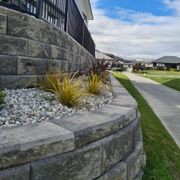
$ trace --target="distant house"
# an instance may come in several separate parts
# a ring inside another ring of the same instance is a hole
[[[104,53],[100,51],[96,50],[95,55],[96,59],[100,60],[104,60],[111,61],[114,59],[108,56]]]
[[[153,62],[153,67],[155,67],[159,69],[168,69],[172,68],[175,69],[180,70],[180,58],[175,56],[165,56],[163,57],[158,59],[154,61]]]

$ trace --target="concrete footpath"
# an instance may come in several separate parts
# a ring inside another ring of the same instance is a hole
[[[128,77],[143,96],[147,101],[153,110],[159,118],[168,131],[174,139],[178,146],[180,147],[180,92],[174,90],[158,83],[149,79],[139,76],[129,72],[125,72],[124,74]]]

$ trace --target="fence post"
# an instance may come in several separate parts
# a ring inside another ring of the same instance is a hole
[[[43,0],[37,0],[36,4],[37,2],[36,7],[36,17],[39,18],[42,16],[43,2]]]
[[[68,16],[68,8],[69,2],[68,4],[69,0],[66,0],[65,13],[65,18],[64,31],[67,32],[67,28]]]
[[[84,46],[84,41],[85,31],[84,33],[85,29],[84,31],[85,27],[85,24],[83,20],[83,29],[82,40],[82,44],[80,45]]]

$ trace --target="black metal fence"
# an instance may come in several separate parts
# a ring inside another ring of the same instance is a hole
[[[74,0],[0,0],[0,5],[3,6],[32,15],[42,19],[52,24],[65,31],[71,36],[87,50],[94,56],[95,56],[95,44],[88,29],[76,4]]]

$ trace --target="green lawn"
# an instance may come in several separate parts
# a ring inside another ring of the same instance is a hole
[[[179,180],[180,178],[180,150],[172,138],[161,123],[146,101],[132,84],[128,78],[120,73],[114,73],[115,76],[136,100],[138,104],[139,110],[141,114],[141,123],[143,135],[144,146],[147,158],[147,165],[144,171],[144,173],[143,180]]]
[[[174,89],[178,91],[180,91],[180,77],[178,78],[171,77],[159,76],[152,76],[144,75],[142,76],[158,82],[164,85]]]
[[[153,75],[159,75],[162,76],[160,75],[165,76],[180,76],[180,71],[172,71],[174,70],[169,71],[155,70],[148,70],[139,72],[140,74]]]

